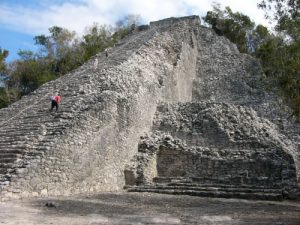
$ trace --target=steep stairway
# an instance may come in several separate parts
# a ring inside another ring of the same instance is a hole
[[[93,95],[111,88],[104,86],[103,80],[105,80],[104,71],[123,62],[141,45],[154,35],[151,31],[145,35],[142,31],[122,40],[110,53],[108,58],[103,52],[94,57],[80,68],[54,81],[48,83],[29,95],[24,97],[18,102],[5,109],[0,110],[0,186],[8,184],[14,174],[16,174],[18,169],[25,168],[30,163],[30,159],[34,159],[44,154],[44,152],[53,147],[53,140],[60,136],[74,124],[82,112],[92,99],[80,97],[86,92],[95,87],[97,91],[88,95]],[[49,97],[57,92],[62,92],[63,98],[62,104],[58,113],[49,113],[50,104]],[[93,66],[95,57],[98,59],[98,69],[94,71]]]
[[[173,76],[173,72],[177,70],[177,74],[186,72],[175,66],[182,58],[189,57],[190,37],[194,35],[194,31],[190,29],[190,25],[199,24],[199,18],[191,17],[174,21],[163,25],[154,24],[148,29],[140,31],[135,31],[111,49],[107,58],[103,52],[95,56],[79,68],[53,81],[46,83],[29,95],[23,96],[21,100],[0,111],[0,199],[15,197],[58,195],[97,191],[121,189],[124,184],[124,178],[122,170],[135,151],[131,146],[135,145],[140,133],[147,129],[155,111],[155,104],[162,99],[163,79],[167,80]],[[62,96],[62,101],[58,113],[50,113],[50,96],[59,92]],[[183,46],[186,53],[181,53]]]
[[[35,91],[8,107],[0,110],[0,200],[14,197],[45,196],[120,190],[127,181],[124,170],[131,161],[134,166],[127,171],[131,180],[127,186],[129,191],[147,191],[206,196],[282,200],[286,187],[294,187],[299,173],[298,165],[295,156],[295,145],[283,135],[271,122],[262,117],[273,106],[270,99],[261,88],[259,79],[262,75],[259,65],[254,59],[238,52],[235,46],[225,38],[217,36],[212,30],[200,26],[200,19],[195,16],[183,18],[173,18],[150,23],[148,30],[135,31],[111,49],[107,58],[103,52],[95,56],[79,68],[55,80],[45,84]],[[57,113],[49,113],[50,103],[49,97],[58,92],[62,95],[62,103]],[[155,133],[156,137],[144,140],[139,145],[138,153],[136,147],[141,135],[146,133]],[[223,175],[232,175],[228,181]],[[238,177],[247,172],[247,177]]]

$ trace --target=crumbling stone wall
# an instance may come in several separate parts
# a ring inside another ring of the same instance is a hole
[[[214,179],[219,183],[239,185],[246,185],[270,187],[296,187],[298,180],[296,170],[297,164],[294,146],[286,141],[285,137],[280,135],[277,128],[267,120],[259,118],[253,109],[245,107],[222,103],[203,103],[186,103],[164,104],[159,105],[154,121],[153,130],[154,134],[142,139],[139,148],[139,153],[147,161],[139,162],[145,166],[136,165],[131,169],[136,170],[136,184],[143,183],[151,183],[155,177],[143,176],[143,170],[150,174],[148,170],[154,169],[158,178],[185,178],[203,181],[210,179]],[[147,165],[156,164],[156,168]]]
[[[259,61],[246,54],[239,53],[235,45],[223,36],[216,35],[212,29],[202,27],[197,34],[197,41],[199,56],[197,59],[197,75],[193,89],[193,102],[204,101],[225,102],[250,107],[255,110],[260,117],[266,118],[280,129],[280,132],[290,139],[296,147],[298,153],[297,157],[299,161],[300,143],[299,139],[300,127],[299,119],[290,117],[292,111],[277,94],[269,92],[269,84],[265,83],[264,75]]]

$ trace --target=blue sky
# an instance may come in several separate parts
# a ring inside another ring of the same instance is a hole
[[[59,26],[74,31],[80,36],[84,33],[85,28],[96,22],[100,24],[114,25],[116,21],[129,14],[139,14],[143,19],[146,24],[152,21],[174,16],[178,16],[195,15],[204,16],[208,10],[212,9],[211,7],[214,1],[220,3],[222,7],[226,6],[230,6],[233,11],[240,11],[247,15],[257,23],[267,24],[263,17],[263,12],[257,8],[256,4],[262,0],[146,0],[66,0],[0,0],[0,47],[9,50],[10,54],[6,61],[11,61],[17,58],[17,52],[20,50],[31,50],[35,51],[37,47],[34,44],[33,37],[42,34],[48,35],[48,27]]]

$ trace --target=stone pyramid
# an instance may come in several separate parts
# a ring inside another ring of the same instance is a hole
[[[260,65],[256,60],[247,55],[239,53],[235,45],[225,38],[216,35],[211,29],[201,26],[199,17],[192,16],[151,22],[149,26],[138,27],[127,37],[110,50],[107,58],[105,53],[100,53],[76,70],[42,86],[34,92],[8,107],[0,110],[0,196],[2,200],[13,198],[36,196],[50,196],[123,190],[124,184],[129,191],[152,191],[164,193],[187,194],[206,196],[274,199],[293,198],[299,196],[299,127],[287,120],[285,111],[276,97],[264,91],[263,75]],[[49,113],[50,102],[49,97],[58,92],[62,95],[62,103],[57,113]]]

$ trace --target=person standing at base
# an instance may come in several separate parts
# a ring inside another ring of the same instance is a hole
[[[55,112],[57,112],[59,107],[60,101],[61,103],[61,98],[60,94],[58,94],[54,96],[51,96],[51,107],[50,112],[53,112],[54,107],[56,108]]]

